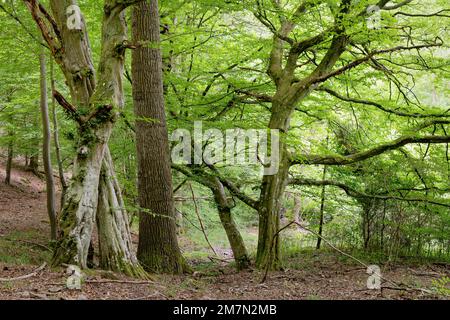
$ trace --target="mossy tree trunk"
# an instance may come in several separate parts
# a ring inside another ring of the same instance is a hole
[[[284,135],[289,129],[291,116],[294,110],[293,104],[286,104],[288,87],[280,86],[272,104],[272,113],[269,125],[269,129],[279,130],[280,135],[279,158],[279,168],[276,174],[263,176],[262,187],[259,204],[259,227],[258,244],[256,262],[257,267],[261,268],[278,269],[280,266],[279,235],[277,234],[280,227],[280,213],[282,206],[282,201],[288,180],[288,174],[290,166],[289,152],[285,143]]]
[[[343,14],[347,13],[350,5],[350,0],[343,0],[340,7],[335,23],[335,33],[328,50],[320,62],[311,73],[302,79],[298,79],[296,73],[299,58],[306,50],[320,43],[324,40],[321,36],[315,37],[296,43],[289,48],[288,44],[284,39],[288,38],[297,25],[296,19],[290,20],[280,14],[280,25],[278,33],[274,35],[272,49],[267,72],[276,86],[276,93],[271,99],[272,103],[271,116],[268,128],[280,131],[280,138],[279,171],[273,175],[263,176],[259,204],[259,235],[256,262],[257,267],[264,269],[276,269],[280,267],[279,233],[279,216],[282,198],[287,184],[289,168],[292,164],[289,151],[285,142],[285,137],[289,132],[291,116],[295,109],[317,86],[321,82],[327,80],[319,80],[332,69],[344,51],[348,43],[348,39],[341,21]],[[303,11],[304,4],[300,4],[292,18],[299,18]]]
[[[236,265],[237,270],[239,271],[247,269],[250,265],[250,261],[245,244],[237,225],[233,218],[231,211],[232,206],[227,198],[224,188],[222,184],[217,177],[212,179],[213,186],[214,184],[216,188],[211,188],[214,194],[215,201],[218,209],[219,215],[222,225],[224,228],[232,250]]]
[[[62,208],[59,224],[60,230],[53,257],[52,265],[76,264],[83,268],[87,267],[88,257],[92,239],[92,233],[97,220],[99,224],[101,259],[101,265],[106,268],[127,274],[142,277],[146,276],[139,264],[132,250],[127,220],[120,194],[120,189],[115,179],[112,162],[107,145],[118,113],[123,106],[123,92],[122,83],[125,45],[127,37],[124,9],[140,1],[124,0],[104,0],[102,31],[102,47],[98,73],[98,87],[92,61],[92,54],[85,22],[82,16],[79,28],[69,30],[67,8],[78,4],[73,0],[50,0],[53,17],[34,1],[25,1],[63,73],[71,93],[72,104],[68,103],[61,95],[57,101],[65,107],[67,113],[77,122],[79,136],[72,178]]]
[[[119,185],[115,175],[111,156],[108,149],[106,150],[100,178],[99,189],[99,200],[97,212],[97,225],[99,237],[99,245],[100,267],[103,269],[116,271],[134,277],[145,277],[145,272],[140,266],[135,255],[132,243],[129,220],[128,215],[124,208],[124,203],[121,194]]]

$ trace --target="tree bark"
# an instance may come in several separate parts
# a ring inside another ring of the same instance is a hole
[[[59,128],[57,115],[56,108],[56,102],[54,97],[52,94],[52,113],[53,131],[54,129],[53,136],[55,148],[55,151],[59,174],[59,177],[61,185],[61,204],[65,203],[64,202],[65,196],[68,187],[64,172],[63,164],[62,161],[60,144],[59,139]],[[53,58],[50,61],[50,68],[51,88],[51,92],[54,92],[56,90],[55,83],[54,71],[54,67]]]
[[[67,24],[67,7],[77,5],[76,0],[50,0],[53,18],[48,18],[35,1],[24,0],[28,8],[52,51],[53,57],[60,66],[70,90],[74,110],[71,114],[78,124],[77,154],[74,164],[72,179],[63,204],[59,222],[60,226],[59,238],[56,244],[52,261],[52,265],[75,264],[86,269],[94,226],[98,209],[101,213],[100,221],[109,223],[105,216],[108,211],[117,220],[124,218],[123,206],[116,206],[120,193],[119,185],[114,185],[114,191],[105,182],[114,179],[110,157],[106,164],[104,155],[109,153],[107,144],[119,110],[123,107],[123,93],[122,82],[125,47],[127,32],[124,9],[135,1],[126,1],[104,0],[102,30],[102,47],[98,71],[98,81],[100,85],[96,87],[96,78],[92,61],[92,53],[84,18],[81,17],[81,30],[71,30]],[[130,249],[129,231],[122,223],[116,222],[114,229],[103,225],[101,238],[110,243],[102,243],[103,263],[111,269],[133,275],[146,276]],[[127,243],[128,246],[114,245],[114,239],[120,239],[120,243]],[[54,18],[57,28],[53,23],[47,24],[44,19],[50,21]],[[102,166],[105,173],[100,180]],[[99,207],[99,191],[102,200]],[[107,201],[103,200],[107,194]],[[106,250],[111,247],[115,250]],[[48,28],[53,29],[49,33]]]
[[[259,227],[258,244],[256,262],[256,266],[262,269],[269,268],[270,270],[280,268],[280,263],[279,236],[277,235],[280,225],[280,213],[284,191],[288,181],[288,174],[290,166],[289,159],[289,152],[281,136],[280,142],[279,169],[276,174],[264,176],[262,182],[262,189],[259,204]],[[279,130],[281,135],[288,131],[290,119],[293,109],[274,99],[272,106],[272,116],[269,124],[269,128]]]
[[[49,116],[47,92],[46,69],[46,56],[43,50],[40,55],[40,93],[41,99],[40,103],[42,120],[43,136],[43,143],[42,147],[44,168],[46,180],[47,210],[50,222],[51,231],[50,235],[53,242],[57,237],[57,226],[55,192],[55,188],[53,176],[53,170],[51,162],[51,154],[50,150],[51,146],[51,133]]]
[[[14,152],[14,145],[13,138],[13,134],[9,133],[10,140],[8,144],[8,152],[6,166],[6,172],[5,183],[6,185],[10,185],[11,183],[11,178],[12,164]]]
[[[322,186],[321,197],[321,203],[320,210],[319,225],[318,236],[316,248],[318,251],[321,247],[322,237],[323,232],[324,218],[325,199],[326,191],[326,186],[324,185]],[[326,179],[327,170],[327,166],[324,166],[323,173],[322,181],[325,181]]]
[[[132,66],[134,107],[137,119],[136,124],[136,140],[138,159],[138,183],[139,203],[141,208],[139,230],[138,258],[145,268],[154,272],[173,273],[182,273],[184,262],[178,244],[176,232],[176,218],[174,204],[169,145],[164,102],[162,66],[161,52],[159,48],[160,38],[160,20],[157,0],[139,2],[133,9],[133,42],[139,45],[133,52]]]
[[[224,188],[222,184],[216,176],[213,182],[217,187],[213,189],[215,201],[216,202],[221,222],[226,232],[233,254],[235,261],[237,270],[240,271],[249,268],[250,264],[250,260],[247,252],[245,244],[237,226],[232,216],[231,211],[231,207],[227,198]]]
[[[103,269],[116,271],[134,277],[145,278],[145,272],[140,266],[134,253],[133,249],[130,229],[128,215],[124,208],[124,203],[121,194],[119,185],[115,175],[111,156],[108,149],[106,150],[100,178],[99,189],[99,200],[97,212],[97,223],[99,238],[99,245],[100,267]]]

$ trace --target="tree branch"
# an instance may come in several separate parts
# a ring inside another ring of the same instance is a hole
[[[352,98],[346,97],[328,88],[324,87],[320,87],[315,90],[319,91],[323,91],[343,101],[359,104],[361,104],[373,106],[385,112],[397,115],[402,117],[421,118],[445,118],[450,117],[450,108],[443,113],[437,114],[429,114],[411,113],[407,113],[395,110],[389,109],[378,103],[371,101]]]
[[[381,50],[372,51],[371,53],[366,56],[356,60],[350,63],[343,67],[328,73],[321,75],[312,78],[311,83],[312,84],[320,83],[325,81],[331,78],[339,75],[362,64],[362,63],[366,62],[370,60],[375,56],[380,54],[398,52],[396,51],[417,50],[424,48],[439,47],[443,45],[443,42],[436,42],[439,38],[435,38],[435,43],[412,46],[408,47],[404,46],[398,46],[393,48]]]
[[[412,0],[405,0],[397,4],[389,5],[391,6],[385,5],[382,8],[382,10],[394,10],[404,6],[412,2]]]
[[[58,103],[66,112],[66,113],[80,125],[83,123],[82,119],[75,106],[68,102],[62,94],[55,90],[54,89],[53,94],[53,95],[55,99]]]
[[[338,155],[334,156],[310,155],[302,155],[291,158],[291,165],[303,164],[310,165],[316,164],[331,165],[347,165],[362,161],[379,155],[392,150],[395,150],[408,144],[421,143],[439,144],[450,143],[450,136],[403,136],[393,141],[373,148],[366,151],[360,152],[346,156]]]
[[[51,16],[40,3],[36,0],[23,0],[31,14],[33,19],[36,23],[41,32],[44,39],[47,43],[51,50],[54,57],[56,57],[58,52],[62,50],[61,41],[60,42],[61,37],[55,21]],[[45,20],[51,25],[50,29],[48,25]]]
[[[428,14],[415,14],[400,12],[396,12],[393,16],[401,15],[405,16],[414,17],[434,17],[432,16],[441,17],[450,17],[450,15],[442,14],[440,13],[450,11],[450,9],[444,9],[437,12]]]
[[[387,195],[388,196],[378,195],[371,195],[358,191],[351,187],[339,182],[329,180],[325,180],[321,181],[309,179],[301,178],[294,178],[289,181],[289,184],[294,185],[319,186],[334,186],[344,190],[347,195],[351,197],[358,198],[367,198],[383,200],[395,200],[409,202],[424,202],[440,206],[450,207],[450,203],[444,203],[433,200],[420,198],[403,198],[403,197]]]

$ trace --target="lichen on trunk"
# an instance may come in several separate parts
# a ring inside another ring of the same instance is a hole
[[[109,150],[106,151],[100,178],[99,189],[99,198],[97,212],[97,225],[99,237],[99,247],[100,267],[104,269],[119,272],[134,277],[145,278],[148,276],[139,264],[133,249],[131,235],[127,213],[125,210],[120,188],[115,175]]]
[[[132,249],[130,235],[117,181],[115,180],[112,161],[109,155],[108,143],[117,114],[124,104],[122,81],[124,69],[124,44],[127,38],[127,29],[124,12],[127,7],[140,1],[124,1],[104,0],[102,28],[102,46],[97,78],[94,70],[92,54],[85,19],[81,17],[80,29],[70,29],[67,23],[67,7],[78,5],[75,0],[49,0],[53,17],[36,1],[25,2],[65,77],[72,97],[71,116],[77,122],[79,139],[77,145],[77,152],[71,181],[60,214],[58,241],[54,244],[55,248],[52,263],[55,267],[64,263],[76,264],[86,269],[92,237],[98,211],[101,253],[101,264],[108,269],[139,277],[146,277],[135,257]]]

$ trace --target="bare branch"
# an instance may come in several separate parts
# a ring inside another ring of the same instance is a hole
[[[405,46],[398,46],[393,48],[381,50],[372,51],[371,53],[366,56],[356,60],[350,63],[343,67],[323,75],[315,77],[311,80],[311,84],[319,83],[324,82],[329,79],[333,77],[337,76],[366,62],[372,59],[374,56],[386,53],[390,53],[402,51],[413,50],[419,50],[424,48],[439,47],[443,45],[443,41],[437,42],[437,40],[441,40],[440,38],[436,38],[434,43],[412,46],[409,47]]]
[[[450,15],[444,14],[441,13],[445,12],[449,12],[450,10],[450,9],[444,9],[437,12],[428,14],[414,14],[401,12],[397,12],[393,15],[395,16],[400,15],[412,17],[445,17],[450,18]]]
[[[55,90],[54,92],[53,90],[53,95],[55,99],[71,118],[73,118],[80,126],[83,122],[83,121],[76,108],[72,104],[68,102],[62,94]]]

